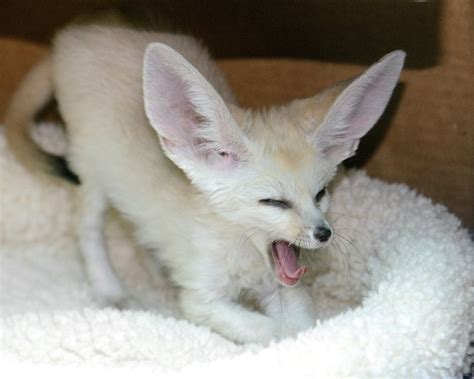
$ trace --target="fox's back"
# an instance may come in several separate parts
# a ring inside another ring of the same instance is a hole
[[[233,96],[226,82],[204,48],[191,37],[161,33],[144,32],[121,28],[73,26],[60,32],[55,39],[53,50],[53,80],[60,110],[67,126],[69,141],[68,158],[72,167],[86,184],[90,181],[101,186],[118,202],[128,206],[127,196],[132,190],[141,192],[134,201],[136,207],[144,209],[162,195],[160,202],[171,205],[181,198],[189,199],[190,192],[194,192],[184,174],[163,154],[156,132],[150,127],[144,111],[142,83],[143,58],[148,44],[159,41],[168,45],[182,53],[220,93],[224,100],[232,102]]]

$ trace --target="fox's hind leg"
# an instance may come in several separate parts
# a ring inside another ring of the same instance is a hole
[[[88,278],[97,299],[101,304],[106,305],[123,306],[125,299],[125,294],[121,284],[111,264],[105,241],[104,230],[105,213],[107,206],[107,201],[100,189],[87,183],[82,183],[79,196],[79,205],[80,217],[78,231],[79,244]]]

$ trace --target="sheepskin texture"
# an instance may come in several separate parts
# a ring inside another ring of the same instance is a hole
[[[470,367],[469,342],[472,338],[474,311],[474,245],[458,219],[441,206],[399,184],[389,184],[370,178],[362,171],[350,172],[334,186],[332,200],[335,231],[343,235],[333,252],[314,254],[314,283],[310,289],[320,316],[313,328],[298,335],[266,347],[255,345],[238,345],[205,328],[182,319],[176,306],[174,291],[147,252],[135,247],[129,227],[112,214],[106,229],[113,261],[129,292],[129,302],[123,310],[100,308],[94,300],[83,272],[74,234],[76,219],[74,188],[44,182],[32,176],[16,163],[0,134],[1,288],[1,315],[2,365],[18,374],[22,370],[36,376],[39,371],[50,371],[50,377],[63,376],[73,367],[79,367],[80,376],[113,373],[126,376],[155,377],[160,374],[175,377],[204,375],[208,378],[241,377],[250,373],[256,377],[336,377],[439,378],[459,376]]]

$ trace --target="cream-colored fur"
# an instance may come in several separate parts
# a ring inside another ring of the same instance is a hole
[[[309,327],[314,324],[313,304],[301,283],[299,273],[292,283],[282,275],[274,258],[274,243],[293,245],[308,249],[308,255],[330,243],[330,226],[324,215],[329,206],[329,195],[322,192],[332,179],[340,162],[355,153],[359,140],[375,123],[384,109],[400,74],[404,57],[402,51],[389,54],[356,79],[334,87],[314,97],[261,111],[252,111],[239,108],[227,83],[203,47],[192,38],[178,35],[141,32],[123,28],[74,26],[61,31],[55,39],[51,58],[53,87],[68,133],[67,159],[81,180],[81,222],[78,228],[79,242],[91,283],[99,298],[107,303],[119,303],[127,297],[110,264],[103,236],[103,214],[108,205],[116,208],[135,224],[137,239],[153,251],[160,262],[169,269],[171,279],[180,288],[180,309],[188,319],[208,326],[234,341],[264,343]],[[251,298],[258,310],[248,309],[239,301],[243,297]],[[288,308],[291,317],[281,320],[281,306]],[[326,238],[316,233],[323,230]]]
[[[51,97],[53,93],[51,78],[51,58],[47,57],[37,64],[28,74],[24,79],[15,93],[10,103],[5,116],[5,135],[16,157],[24,166],[33,171],[41,173],[48,173],[48,179],[51,175],[48,159],[48,155],[38,147],[30,136],[29,129],[35,114]]]

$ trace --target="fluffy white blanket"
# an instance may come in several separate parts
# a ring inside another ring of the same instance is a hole
[[[74,189],[42,184],[16,164],[0,135],[1,299],[2,364],[6,367],[31,371],[35,376],[39,369],[65,374],[61,370],[79,366],[88,373],[99,373],[121,366],[121,374],[147,376],[162,374],[179,377],[192,374],[213,377],[256,375],[272,377],[382,377],[387,378],[456,377],[469,365],[468,345],[473,332],[474,302],[474,246],[460,222],[443,207],[401,185],[391,185],[369,178],[362,172],[352,172],[337,184],[333,196],[335,226],[343,236],[334,252],[315,257],[317,276],[311,291],[320,315],[315,327],[292,338],[266,347],[237,345],[204,328],[181,319],[174,300],[174,294],[145,252],[135,248],[126,226],[112,216],[108,228],[108,239],[114,262],[130,293],[130,305],[126,310],[102,309],[94,303],[84,276],[74,236]]]

